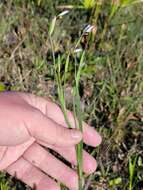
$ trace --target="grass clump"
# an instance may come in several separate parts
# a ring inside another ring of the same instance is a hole
[[[81,57],[81,59],[78,67],[78,71],[75,71],[75,79],[73,89],[72,88],[73,94],[73,108],[75,121],[75,125],[82,133],[82,120],[83,120],[82,116],[82,112],[80,103],[79,86],[80,77],[83,61],[83,59],[84,53]],[[68,127],[71,128],[73,128],[72,127],[69,120],[68,119],[66,107],[65,96],[64,89],[64,85],[62,85],[61,80],[62,77],[60,75],[60,66],[61,62],[59,60],[58,65],[58,69],[54,70],[56,71],[56,82],[58,86],[58,94],[61,107],[66,121]],[[84,183],[83,168],[83,159],[82,155],[83,151],[83,143],[82,141],[76,146],[77,162],[77,171],[79,179],[79,190],[83,190]],[[64,78],[66,78],[66,75],[68,67],[69,62],[68,64],[69,59],[67,59],[65,66],[65,74]]]
[[[56,20],[56,16],[53,20],[53,21],[50,26],[50,30],[49,32],[51,45],[52,47],[53,59],[55,71],[55,81],[57,86],[58,92],[58,96],[61,108],[63,112],[66,123],[69,128],[72,128],[72,126],[68,118],[67,114],[67,110],[65,96],[65,86],[67,77],[67,73],[69,68],[70,61],[69,59],[70,55],[69,52],[65,61],[64,70],[64,77],[61,76],[61,65],[62,63],[61,58],[59,55],[56,61],[54,51],[54,45],[52,39],[52,34],[54,30]],[[75,121],[75,125],[82,133],[82,120],[83,120],[82,116],[82,112],[80,102],[79,85],[81,72],[83,68],[84,58],[84,52],[83,52],[80,59],[79,64],[76,59],[75,57],[75,70],[73,84],[72,93],[73,91],[73,108]],[[83,159],[82,155],[83,151],[83,143],[82,141],[76,146],[77,162],[77,171],[79,179],[79,190],[83,190],[84,182],[83,171]],[[63,78],[63,82],[62,80]]]

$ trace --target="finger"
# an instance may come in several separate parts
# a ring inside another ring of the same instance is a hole
[[[2,170],[6,168],[14,162],[22,155],[23,155],[24,151],[30,146],[31,146],[31,145],[35,140],[32,136],[29,141],[25,142],[25,143],[14,146],[0,146],[0,152],[2,149],[2,154],[0,160],[0,170]]]
[[[57,152],[58,153],[64,158],[72,164],[75,165],[77,165],[76,151],[74,147],[67,147],[69,148],[65,147],[58,147],[50,145],[47,146],[47,147]],[[83,170],[86,174],[90,174],[94,172],[95,171],[97,167],[97,163],[96,161],[90,154],[83,150]],[[42,141],[38,141],[41,145],[46,146]]]
[[[30,186],[32,188],[36,187],[37,190],[60,190],[60,188],[55,181],[50,178],[42,172],[37,168],[31,164],[23,158],[21,158],[18,160],[13,164],[6,169],[6,170],[10,175],[15,176],[26,184]]]
[[[59,106],[52,102],[47,99],[40,97],[32,95],[23,95],[23,96],[30,104],[38,109],[39,109],[50,118],[55,121],[60,125],[67,127],[67,125],[64,118],[63,114]],[[95,129],[84,122],[83,123],[83,139],[85,143],[91,146],[95,147],[99,145],[101,143],[102,139],[98,132]],[[75,124],[75,120],[72,113],[71,112],[67,110],[67,112],[68,118],[73,128],[76,128]]]
[[[78,178],[76,172],[71,169],[62,162],[54,157],[54,156],[47,151],[39,145],[35,143],[24,153],[23,157],[29,162],[46,173],[50,176],[56,179],[66,185],[71,190],[77,190],[78,188]]]
[[[82,134],[80,131],[73,129],[69,129],[62,127],[54,121],[50,119],[43,114],[39,111],[34,109],[29,118],[29,120],[26,120],[25,123],[26,126],[32,136],[37,140],[41,140],[45,142],[46,143],[58,146],[72,146],[78,143],[79,143],[82,138]]]
[[[58,153],[68,161],[74,165],[77,165],[77,161],[75,148],[74,147],[66,148],[53,147],[52,149],[54,150]],[[90,154],[83,150],[83,170],[86,174],[90,174],[94,172],[95,171],[97,167],[97,163],[96,161]]]
[[[101,142],[102,141],[101,137],[97,131],[95,129],[84,122],[83,123],[83,139],[85,143],[91,146],[95,146],[94,147],[98,146]],[[56,120],[57,123],[65,127],[67,127],[66,120],[65,122],[64,116],[60,108],[55,104],[51,102],[48,102],[47,104],[46,115],[50,118]],[[75,120],[73,115],[72,112],[71,112],[67,110],[67,116],[72,127],[75,128],[76,128],[75,124]],[[52,108],[49,111],[48,107]]]

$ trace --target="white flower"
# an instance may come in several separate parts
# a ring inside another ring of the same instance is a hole
[[[84,33],[90,33],[94,27],[95,26],[93,26],[89,24],[90,25],[86,26],[83,32]]]
[[[57,16],[60,17],[61,17],[69,13],[69,10],[66,10],[62,12]]]
[[[74,50],[74,53],[78,53],[84,51],[80,48],[78,48]]]

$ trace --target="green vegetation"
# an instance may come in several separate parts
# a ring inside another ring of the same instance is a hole
[[[82,112],[80,102],[79,85],[80,77],[83,66],[84,57],[84,53],[83,53],[80,60],[79,65],[77,70],[75,64],[75,68],[74,85],[72,90],[73,92],[72,97],[73,95],[73,109],[74,117],[78,119],[75,119],[75,125],[82,133]],[[57,68],[55,62],[55,75],[56,83],[58,86],[58,95],[61,107],[62,110],[68,127],[71,128],[73,128],[72,127],[68,118],[66,108],[66,104],[65,100],[66,100],[64,91],[66,82],[65,80],[67,76],[66,75],[68,70],[69,60],[69,54],[67,58],[65,61],[64,78],[64,82],[62,86],[61,66],[61,62],[62,64],[60,57],[59,57],[57,65]],[[79,178],[79,190],[83,190],[84,180],[82,169],[83,160],[82,156],[83,148],[83,143],[82,141],[77,145],[76,149],[77,157],[77,170]],[[55,56],[54,59],[55,61]]]
[[[73,110],[81,130],[82,123],[81,120],[85,120],[99,131],[103,137],[103,144],[95,150],[90,147],[85,147],[91,154],[97,158],[98,164],[98,168],[96,172],[90,176],[85,176],[85,190],[91,189],[106,190],[143,190],[143,79],[143,25],[143,8],[141,0],[113,0],[109,1],[99,0],[67,1],[61,0],[57,1],[47,0],[12,0],[6,1],[2,0],[0,3],[0,91],[7,90],[17,90],[30,92],[44,96],[50,96],[59,102],[69,127],[70,127],[66,113],[66,108]],[[2,190],[15,189],[30,189],[19,181],[1,173],[0,178],[0,187]],[[83,178],[82,169],[82,143],[77,146],[78,162],[78,172],[81,180]],[[62,16],[60,13],[66,10],[70,12]]]
[[[133,188],[133,183],[135,172],[136,165],[137,157],[133,158],[129,158],[129,169],[130,179],[129,186],[129,190],[132,190]]]

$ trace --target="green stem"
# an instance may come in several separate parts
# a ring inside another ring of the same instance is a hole
[[[83,141],[82,141],[77,145],[76,146],[77,165],[78,179],[79,190],[83,190],[84,183],[83,168]],[[75,119],[76,117],[78,121],[76,122],[75,120],[75,124],[78,130],[79,129],[82,133],[82,116],[80,106],[80,100],[79,89],[78,91],[79,87],[79,83],[78,85],[77,81],[74,89],[74,99],[73,103],[74,107]]]

